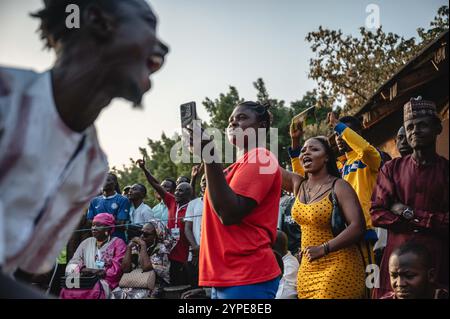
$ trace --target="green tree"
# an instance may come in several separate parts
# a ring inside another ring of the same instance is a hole
[[[315,106],[314,113],[314,123],[305,127],[304,130],[304,140],[314,136],[324,135],[328,135],[331,133],[328,127],[326,122],[327,114],[332,111],[331,104],[328,97],[323,94],[319,96],[316,90],[306,92],[302,99],[292,102],[291,105],[292,113],[291,118],[298,114],[311,107]]]
[[[287,149],[290,144],[289,127],[292,116],[292,112],[289,107],[285,106],[285,101],[271,98],[268,92],[265,84],[262,78],[258,78],[253,84],[257,92],[257,101],[261,103],[268,103],[270,106],[269,110],[272,115],[272,122],[271,127],[277,129],[278,139],[278,158],[279,162],[282,167],[286,167],[290,162],[287,152]],[[268,138],[267,143],[271,142]]]
[[[417,29],[420,39],[417,43],[414,37],[407,39],[391,32],[386,33],[381,27],[374,32],[363,27],[359,28],[359,35],[355,37],[350,35],[344,36],[341,30],[329,30],[320,26],[318,30],[307,34],[306,40],[311,43],[311,49],[317,55],[310,60],[310,68],[309,77],[315,80],[318,85],[319,94],[324,94],[329,97],[329,107],[337,103],[343,105],[345,113],[351,113],[360,107],[375,93],[376,89],[386,81],[426,45],[437,37],[440,33],[448,28],[448,6],[444,6],[439,9],[438,14],[431,23],[429,30]]]
[[[284,100],[272,99],[262,78],[258,78],[253,84],[256,91],[256,101],[263,103],[269,103],[271,112],[273,116],[272,127],[278,129],[278,155],[280,165],[284,167],[291,164],[286,150],[290,144],[289,129],[290,123],[293,116],[312,106],[316,106],[315,113],[316,122],[306,128],[305,138],[313,136],[327,134],[327,128],[325,124],[326,114],[332,109],[328,105],[327,97],[317,95],[316,91],[307,92],[302,99],[293,102],[287,107]],[[176,163],[172,162],[169,155],[173,146],[181,140],[180,135],[175,135],[170,138],[163,133],[160,140],[147,140],[148,153],[146,148],[139,149],[141,155],[145,160],[150,171],[160,181],[167,177],[176,178],[182,175],[189,176],[193,164]],[[204,122],[204,126],[218,128],[222,133],[222,143],[229,143],[225,134],[225,129],[228,125],[228,120],[235,106],[244,101],[235,87],[230,86],[228,92],[213,100],[207,97],[203,103],[210,117],[209,121]],[[121,186],[130,185],[138,182],[148,186],[144,175],[134,163],[134,159],[130,159],[130,165],[118,169],[114,167],[113,171],[118,175]],[[150,190],[147,202],[152,205],[157,204],[152,192]],[[231,163],[225,163],[226,167]]]
[[[381,28],[373,32],[361,27],[359,37],[344,36],[341,30],[330,30],[319,27],[318,31],[308,33],[306,40],[311,43],[311,47],[316,56],[310,60],[310,70],[309,77],[317,81],[318,88],[305,94],[300,100],[293,101],[287,106],[285,102],[271,97],[262,78],[257,79],[253,84],[256,90],[256,101],[271,104],[270,109],[273,115],[273,127],[278,128],[279,162],[284,167],[289,164],[286,148],[290,145],[289,126],[293,116],[312,106],[316,106],[314,123],[305,128],[305,138],[320,135],[326,135],[330,133],[326,123],[326,116],[337,103],[343,105],[343,113],[350,113],[364,104],[382,83],[392,76],[398,69],[406,63],[421,49],[445,30],[448,30],[449,18],[449,6],[442,6],[427,30],[421,28],[417,30],[419,38],[417,44],[415,38],[406,39],[393,33],[385,33]],[[148,153],[146,147],[139,149],[150,170],[158,180],[162,180],[167,177],[176,178],[181,175],[190,176],[192,164],[173,163],[169,155],[173,145],[181,140],[179,134],[169,138],[163,133],[160,140],[147,140]],[[229,86],[228,92],[220,94],[215,100],[206,97],[202,103],[210,117],[209,122],[204,122],[204,126],[218,128],[225,136],[225,129],[228,125],[228,119],[236,105],[244,101],[234,86]],[[134,164],[133,159],[129,159],[131,165],[112,169],[118,176],[122,186],[129,185],[138,182],[148,185],[142,172]],[[147,203],[153,205],[157,203],[150,189]],[[229,143],[224,137],[223,142]],[[334,111],[342,112],[339,108]]]
[[[344,36],[341,30],[330,30],[319,27],[318,31],[309,33],[306,38],[311,44],[312,51],[316,53],[316,57],[310,60],[310,70],[309,77],[317,81],[319,91],[330,97],[329,102],[331,106],[337,103],[344,104],[344,110],[349,111],[363,105],[383,82],[391,76],[414,55],[417,49],[413,38],[405,40],[404,38],[392,33],[385,33],[380,27],[375,33],[364,28],[360,28],[360,37]]]
[[[146,162],[146,166],[155,178],[161,181],[167,178],[175,179],[182,175],[186,176],[190,178],[192,164],[179,163],[177,164],[173,162],[170,157],[170,152],[175,143],[179,142],[181,138],[179,135],[175,135],[172,138],[168,137],[163,133],[160,140],[147,139],[147,145],[150,150],[150,153],[147,152],[147,148],[139,148],[140,155]],[[154,191],[148,183],[145,176],[137,165],[135,165],[135,161],[138,158],[132,159],[130,157],[130,166],[123,165],[122,169],[119,169],[113,166],[112,170],[118,177],[121,187],[127,185],[131,185],[135,183],[141,183],[147,187],[148,194],[145,202],[152,207],[158,203],[154,195]]]
[[[272,127],[278,129],[278,152],[280,165],[285,166],[289,163],[287,152],[287,147],[290,143],[289,132],[288,130],[291,119],[292,113],[289,108],[285,106],[285,101],[271,98],[268,92],[265,84],[262,78],[259,78],[252,84],[256,90],[256,100],[261,103],[270,103],[270,110],[273,116]],[[230,85],[229,90],[226,94],[220,94],[219,98],[212,100],[207,97],[203,103],[210,117],[210,126],[218,129],[224,132],[228,124],[229,118],[235,106],[244,101],[240,96],[236,88]],[[228,143],[228,139],[224,138],[224,143]],[[267,143],[271,142],[268,138]]]
[[[240,97],[238,92],[236,88],[230,85],[229,90],[226,94],[221,93],[217,99],[211,100],[210,98],[206,97],[202,104],[204,106],[210,117],[209,126],[216,128],[224,132],[228,124],[229,118],[235,106],[244,100]]]
[[[422,48],[435,39],[443,32],[449,29],[449,6],[443,6],[438,9],[437,15],[435,16],[434,20],[430,22],[430,26],[428,30],[426,30],[423,28],[418,28],[417,31],[418,34],[421,39],[420,47]]]

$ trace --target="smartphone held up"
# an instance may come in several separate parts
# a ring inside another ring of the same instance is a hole
[[[196,103],[194,102],[189,102],[181,105],[180,104],[181,125],[182,129],[193,129],[193,124],[194,120],[198,120],[196,109]]]
[[[293,117],[292,121],[291,122],[291,131],[300,130],[300,131],[304,131],[304,129],[307,125],[314,124],[316,120],[315,113],[315,106],[313,106],[306,109],[297,115]]]
[[[198,117],[196,107],[196,102],[189,102],[180,105],[180,111],[181,125],[183,137],[184,142],[187,147],[192,150],[192,148],[195,143],[196,136],[201,139],[203,132],[201,125],[201,121]]]

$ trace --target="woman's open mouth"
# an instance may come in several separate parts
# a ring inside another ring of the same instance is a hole
[[[309,157],[304,157],[303,160],[303,165],[305,168],[309,167],[312,163],[312,159]]]

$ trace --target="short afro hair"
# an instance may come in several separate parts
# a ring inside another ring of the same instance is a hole
[[[44,4],[44,8],[34,13],[29,14],[33,17],[38,18],[42,21],[38,30],[40,33],[40,38],[45,41],[45,47],[50,49],[55,47],[57,42],[66,40],[76,29],[67,28],[65,21],[67,17],[67,14],[66,10],[67,6],[72,4],[78,6],[80,10],[80,14],[81,16],[83,11],[88,5],[97,4],[106,9],[113,11],[118,0],[43,0]]]
[[[176,189],[176,181],[172,178],[165,178],[163,181],[163,182],[166,181],[170,183],[171,183],[172,186],[171,187],[173,191]]]
[[[138,188],[140,188],[142,193],[143,193],[143,197],[145,198],[147,194],[147,190],[145,186],[143,184],[139,183],[135,184],[140,187]]]
[[[423,265],[424,266],[428,269],[432,268],[432,257],[428,249],[423,245],[415,241],[409,241],[396,248],[391,254],[391,256],[396,255],[396,256],[400,256],[404,255],[408,253],[411,253],[419,257]]]

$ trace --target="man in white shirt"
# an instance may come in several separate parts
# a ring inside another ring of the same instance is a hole
[[[143,202],[144,198],[146,197],[147,191],[146,187],[143,185],[139,183],[132,185],[129,191],[128,197],[132,204],[131,206],[130,215],[131,223],[143,225],[154,219],[154,213],[150,207]]]
[[[283,275],[279,283],[278,292],[277,290],[276,299],[297,299],[297,276],[299,267],[299,263],[296,257],[294,257],[288,249],[288,239],[286,234],[281,231],[277,231],[277,238],[275,243],[273,247],[274,250],[279,253],[282,257],[284,269]]]
[[[19,268],[26,273],[45,273],[54,267],[56,258],[80,220],[82,212],[88,202],[99,192],[108,172],[107,160],[98,142],[94,123],[101,111],[116,97],[127,99],[135,105],[140,105],[144,93],[150,89],[149,76],[160,68],[169,49],[156,38],[156,18],[146,1],[46,0],[43,9],[33,15],[41,20],[40,33],[48,48],[55,49],[56,61],[52,69],[40,74],[32,71],[0,67],[0,199],[4,214],[0,228],[1,248],[0,265],[3,273],[12,274]],[[70,4],[78,5],[82,21],[79,28],[66,28],[66,7]],[[0,287],[5,282],[10,281],[0,275]],[[9,292],[1,290],[0,295]]]
[[[190,244],[190,253],[189,260],[190,264],[189,271],[191,279],[191,285],[196,286],[198,285],[198,257],[200,246],[201,232],[201,228],[203,209],[203,196],[206,189],[206,178],[204,174],[201,179],[200,185],[201,189],[201,196],[190,201],[186,211],[186,215],[184,219],[185,223],[185,234]]]

